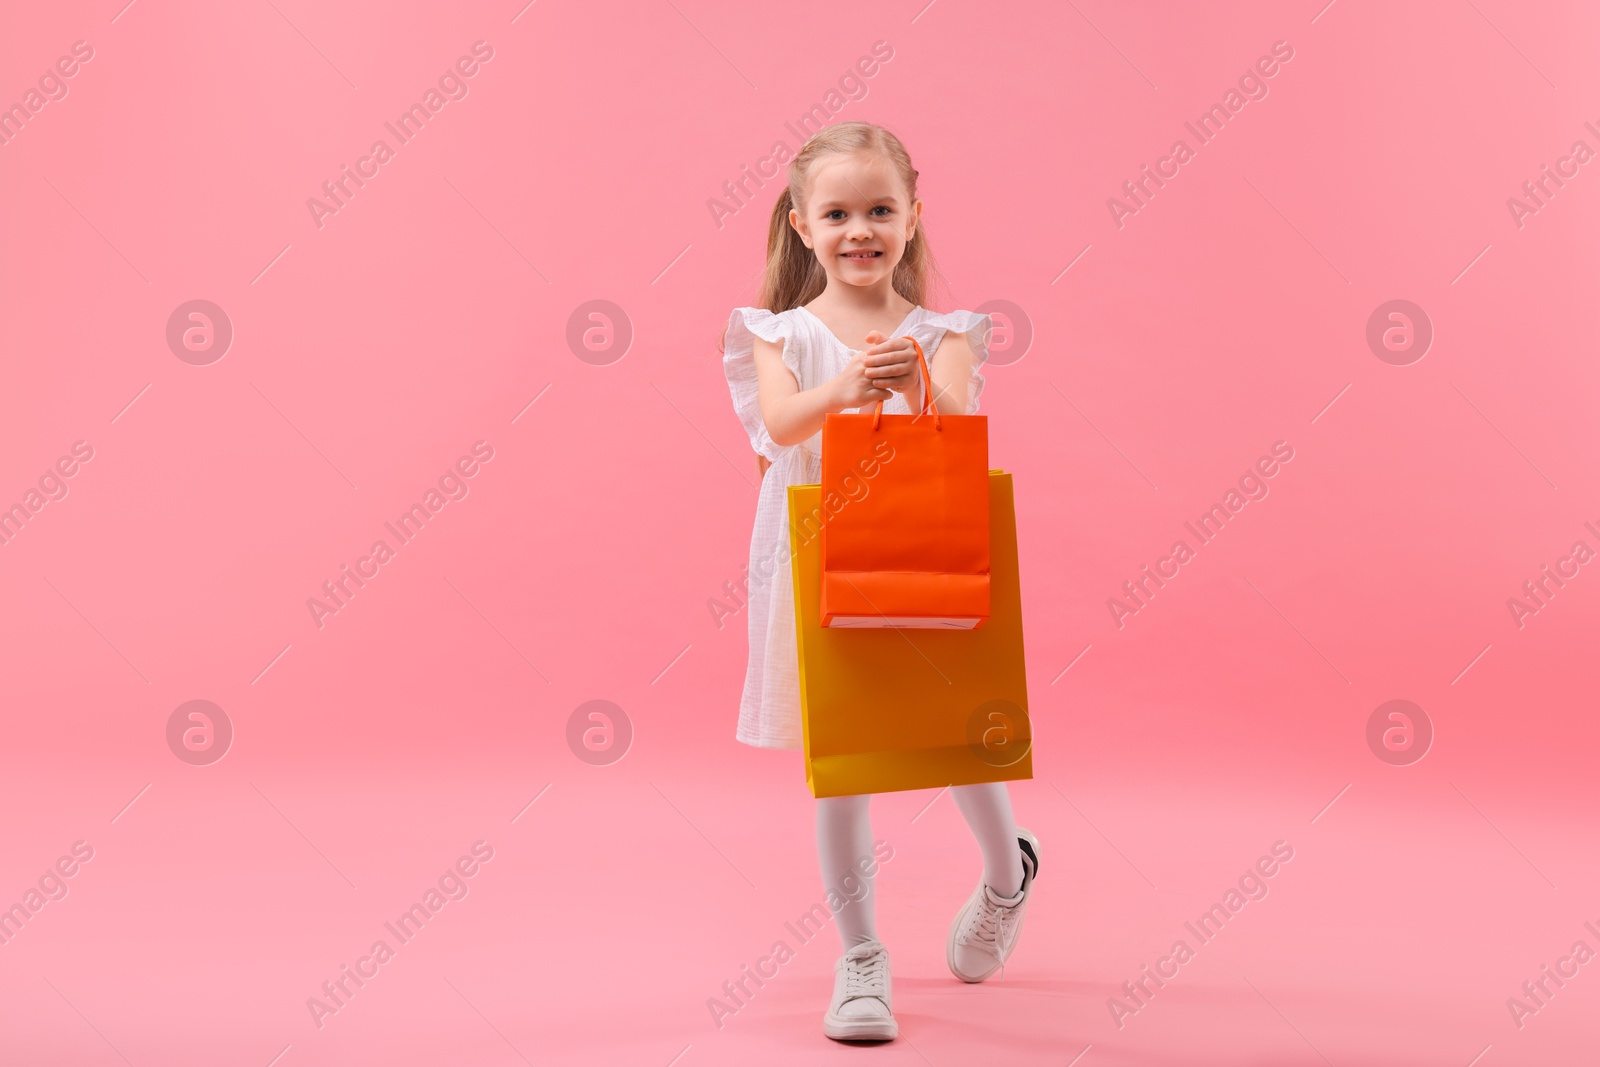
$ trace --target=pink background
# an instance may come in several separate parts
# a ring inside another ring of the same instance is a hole
[[[1600,923],[1594,697],[1600,566],[1590,563],[1520,629],[1505,602],[1600,523],[1593,318],[1600,178],[1592,161],[1520,229],[1505,202],[1600,124],[1596,13],[1587,5],[1471,2],[1000,5],[469,2],[407,5],[100,0],[13,8],[0,39],[0,104],[15,102],[80,39],[94,54],[0,151],[0,506],[18,502],[77,440],[95,453],[1,550],[1,904],[18,901],[77,840],[94,855],[0,950],[0,1061],[19,1064],[804,1063],[855,1056],[943,1064],[1575,1064],[1600,1004],[1600,964],[1590,963],[1519,1029],[1505,1002]],[[902,1041],[870,1053],[834,1047],[819,1034],[838,944],[828,929],[719,1028],[705,1005],[821,897],[801,759],[732,740],[746,653],[743,614],[716,625],[708,605],[745,562],[755,498],[755,464],[730,406],[715,340],[732,307],[754,303],[774,182],[719,226],[706,202],[758,160],[880,40],[893,52],[836,117],[885,123],[911,148],[951,309],[1012,301],[1035,331],[1029,351],[997,349],[984,398],[995,464],[1015,472],[1037,778],[1012,792],[1045,855],[1024,941],[1002,980],[965,988],[944,970],[944,931],[978,875],[977,854],[951,801],[932,791],[880,797],[874,832],[896,849],[880,880],[879,926],[893,956]],[[1119,1030],[1106,1002],[1280,839],[1296,855],[1210,945]],[[1121,629],[1105,604],[1280,439],[1295,459]],[[307,1002],[480,839],[495,852],[428,926],[319,1030]],[[320,229],[305,204],[480,39],[494,52],[453,100]],[[320,630],[305,604],[480,440],[494,458]],[[1119,229],[1106,205],[1280,39],[1295,52],[1224,130]],[[1391,767],[1366,746],[1367,717],[1391,698],[1419,704],[1437,734],[1421,762]],[[1421,361],[1394,367],[1366,347],[1367,318],[1392,298],[1420,304],[1436,334]],[[620,705],[635,734],[623,760],[590,766],[567,747],[568,717],[592,698]],[[198,698],[222,707],[236,735],[220,762],[190,766],[166,742],[173,709]],[[191,366],[166,345],[168,317],[195,298],[220,305],[235,333],[223,359]],[[573,311],[600,298],[624,309],[633,342],[608,366],[580,361],[566,339]]]

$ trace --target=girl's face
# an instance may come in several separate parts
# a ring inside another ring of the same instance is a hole
[[[904,184],[890,160],[877,154],[824,157],[813,166],[805,215],[791,209],[790,222],[827,272],[830,287],[837,285],[889,289],[894,271],[915,231],[922,205],[920,200],[911,202]]]

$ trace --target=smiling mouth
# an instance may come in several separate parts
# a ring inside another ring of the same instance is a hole
[[[850,251],[842,254],[844,258],[863,260],[871,259],[881,257],[882,251]]]

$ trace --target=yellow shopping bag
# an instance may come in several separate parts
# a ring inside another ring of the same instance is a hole
[[[821,559],[818,532],[823,513],[819,485],[790,486],[788,496],[805,759],[808,783],[815,798],[1032,778],[1031,726],[1028,718],[1012,483],[1011,474],[989,472],[991,608],[988,622],[978,629],[830,628],[820,625]]]

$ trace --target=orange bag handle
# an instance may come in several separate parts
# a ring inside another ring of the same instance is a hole
[[[921,344],[913,337],[906,335],[907,339],[911,340],[917,354],[919,368],[923,384],[923,403],[919,415],[932,413],[934,419],[935,430],[942,430],[942,421],[933,398],[931,375]],[[882,415],[884,402],[880,400],[876,405],[872,427],[875,432],[879,428]]]

